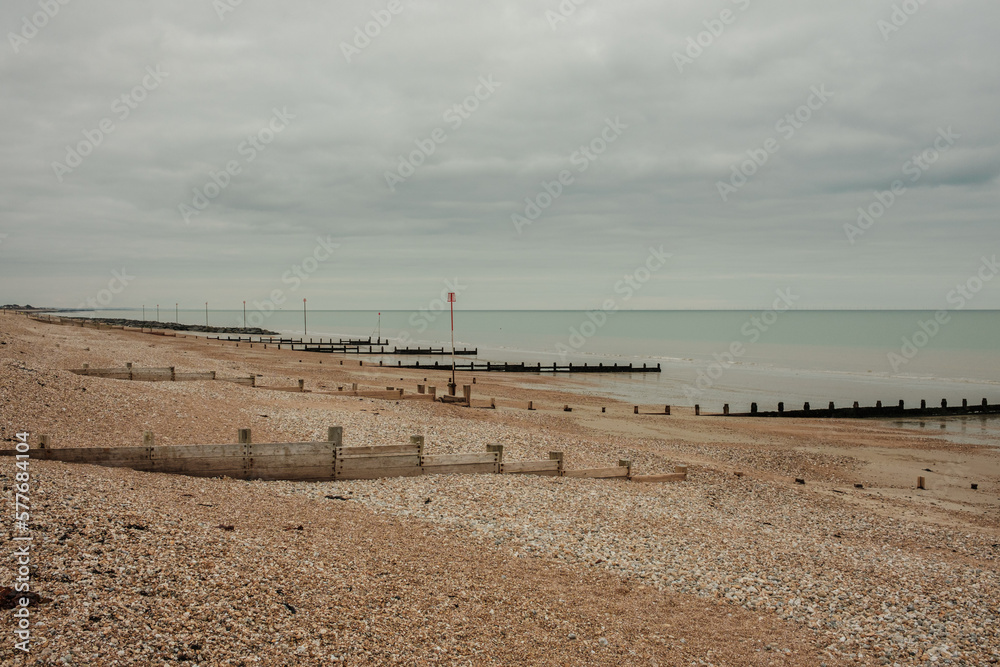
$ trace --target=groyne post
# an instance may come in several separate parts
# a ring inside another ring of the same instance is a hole
[[[558,475],[562,476],[564,472],[564,456],[563,452],[549,452],[549,459],[558,461]]]

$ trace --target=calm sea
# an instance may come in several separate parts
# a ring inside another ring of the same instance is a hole
[[[751,402],[757,402],[762,410],[774,408],[782,400],[790,410],[809,400],[812,406],[885,403],[940,404],[940,400],[1000,403],[1000,311],[949,311],[936,317],[934,311],[622,311],[607,313],[576,311],[459,311],[455,312],[455,346],[478,348],[478,361],[661,364],[662,374],[577,375],[578,390],[644,404],[700,405],[715,412],[728,402],[733,411],[747,411]],[[306,337],[381,337],[396,345],[450,347],[450,318],[447,310],[414,311],[309,311]],[[1000,443],[1000,420],[993,418],[947,418],[903,425],[972,442]],[[298,337],[303,335],[303,312],[286,310],[267,314],[248,312],[248,323]],[[209,323],[216,326],[243,326],[243,311],[209,311]],[[91,316],[141,318],[139,309],[79,313]],[[205,311],[179,311],[181,323],[205,323]],[[398,358],[387,355],[372,360],[396,365]],[[174,311],[160,311],[162,321],[174,321]],[[426,357],[419,362],[446,361],[440,357]],[[147,320],[155,317],[153,309],[146,308]],[[413,363],[415,357],[403,357],[403,363]]]

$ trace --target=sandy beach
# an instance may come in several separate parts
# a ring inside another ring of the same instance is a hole
[[[1000,659],[1000,448],[962,444],[869,420],[720,418],[675,408],[670,416],[633,413],[632,405],[578,392],[585,379],[476,374],[472,408],[420,401],[359,398],[317,393],[356,383],[363,389],[447,387],[447,373],[374,367],[349,358],[209,340],[52,325],[7,313],[0,315],[0,396],[3,449],[13,449],[17,432],[51,436],[53,447],[138,446],[151,430],[158,445],[235,443],[238,429],[251,428],[255,443],[323,440],[329,426],[343,426],[346,446],[399,444],[422,434],[431,453],[483,452],[488,444],[504,444],[506,458],[525,461],[564,451],[567,468],[609,466],[627,458],[636,474],[664,473],[688,465],[688,480],[663,484],[507,475],[454,475],[316,483],[198,478],[44,461],[31,461],[31,586],[44,600],[31,606],[31,652],[15,650],[15,618],[4,611],[0,663],[15,665],[368,665],[683,665],[996,664]],[[179,371],[216,371],[220,377],[256,375],[257,388],[217,381],[141,382],[78,376],[70,368],[125,366],[174,366]],[[7,553],[13,553],[14,458],[0,458],[5,493]],[[0,586],[13,586],[14,568],[0,569]],[[294,386],[304,379],[304,393],[269,390]]]

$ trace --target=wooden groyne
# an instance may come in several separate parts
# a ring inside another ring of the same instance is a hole
[[[431,347],[427,348],[402,348],[394,347],[391,354],[398,355],[415,355],[430,356],[439,355],[451,355],[451,350],[444,348],[435,348]],[[478,348],[465,349],[456,349],[454,353],[458,356],[478,356]]]
[[[137,381],[223,381],[252,386],[256,386],[256,375],[231,378],[218,377],[216,371],[177,371],[175,367],[134,367],[132,363],[127,363],[125,367],[111,368],[91,368],[87,363],[81,368],[68,370],[78,375],[114,379]]]
[[[596,364],[542,364],[479,362],[472,362],[464,364],[455,364],[455,371],[482,372],[538,373],[661,373],[660,363],[653,366],[644,363],[641,367],[634,364],[617,364],[607,365],[602,363]],[[433,370],[450,370],[452,366],[448,363],[435,362],[431,364],[403,364],[398,361],[395,368]]]
[[[614,467],[565,470],[563,452],[550,452],[548,459],[533,461],[504,461],[504,445],[489,445],[483,453],[426,454],[423,435],[411,436],[409,444],[359,447],[343,446],[343,427],[329,427],[326,441],[283,443],[253,443],[250,429],[239,429],[237,444],[155,446],[153,432],[146,432],[142,447],[52,448],[50,436],[42,436],[40,446],[21,453],[12,449],[0,450],[0,457],[26,453],[32,459],[128,468],[141,471],[204,477],[226,477],[247,480],[329,481],[421,476],[431,474],[523,474],[566,477],[632,480],[642,482],[685,481],[688,468],[679,465],[671,474],[632,476],[631,461],[621,460]]]
[[[803,405],[802,409],[786,410],[783,402],[779,402],[775,411],[760,411],[756,402],[751,404],[750,412],[736,413],[730,411],[729,404],[725,404],[721,415],[714,416],[818,418],[911,418],[970,415],[989,415],[1000,414],[1000,404],[991,404],[984,397],[979,404],[970,404],[967,399],[963,399],[960,405],[948,405],[947,399],[942,399],[939,406],[928,406],[925,400],[921,401],[919,407],[907,408],[901,399],[898,404],[884,405],[879,401],[873,406],[861,406],[857,401],[850,407],[837,408],[834,402],[830,402],[826,408],[813,408],[808,402]],[[700,406],[696,406],[696,414],[700,413]]]

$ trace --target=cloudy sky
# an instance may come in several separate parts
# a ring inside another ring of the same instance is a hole
[[[784,0],[640,1],[577,0],[290,2],[187,0],[124,3],[101,0],[5,0],[0,10],[5,42],[0,48],[0,301],[73,307],[113,287],[113,308],[155,303],[238,308],[242,300],[309,297],[310,308],[417,309],[458,281],[464,309],[591,308],[620,295],[625,276],[638,284],[628,308],[751,308],[768,306],[778,289],[793,289],[800,308],[945,308],[948,292],[977,274],[1000,247],[1000,146],[999,7],[994,0],[844,0],[834,3]],[[999,280],[987,283],[967,307],[1000,308]]]

